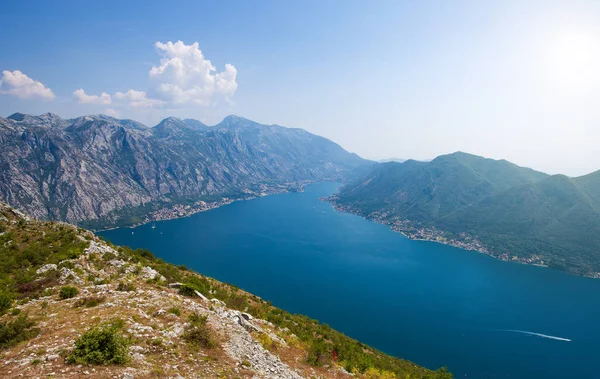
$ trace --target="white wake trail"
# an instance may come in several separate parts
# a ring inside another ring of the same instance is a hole
[[[502,329],[498,331],[502,331],[511,332],[535,336],[550,339],[568,342],[569,342],[573,341],[571,339],[554,336],[538,333],[527,331],[520,330],[506,329]]]

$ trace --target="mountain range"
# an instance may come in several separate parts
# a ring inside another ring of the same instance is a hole
[[[600,277],[600,171],[577,178],[546,174],[502,160],[488,159],[461,152],[440,156],[428,162],[418,161],[375,163],[348,152],[333,142],[303,130],[262,124],[232,114],[213,127],[192,119],[166,118],[154,127],[101,115],[64,119],[49,113],[37,116],[16,113],[0,120],[0,199],[40,219],[65,221],[93,229],[130,225],[149,220],[179,217],[237,200],[297,189],[310,182],[333,180],[347,183],[331,200],[338,209],[352,212],[386,224],[412,238],[433,240],[483,252],[502,259],[554,267],[581,275]]]
[[[302,130],[273,125],[264,125],[233,115],[213,127],[196,120],[167,118],[152,128],[131,120],[121,120],[101,115],[64,119],[49,113],[37,116],[16,113],[6,118],[0,118],[0,143],[3,153],[0,157],[0,199],[40,219],[65,221],[91,228],[101,228],[132,224],[148,219],[149,214],[159,217],[179,216],[236,199],[240,199],[293,189],[306,182],[328,180],[343,180],[358,168],[369,166],[370,162],[350,153],[331,141]],[[176,209],[170,212],[163,209]]]
[[[440,156],[430,162],[407,161],[403,163],[390,162],[373,166],[370,172],[344,186],[332,200],[337,207],[389,225],[413,238],[433,240],[482,251],[502,259],[549,266],[583,275],[600,276],[600,171],[574,179],[563,175],[551,175],[518,166],[504,160],[494,160],[458,152],[453,154]]]

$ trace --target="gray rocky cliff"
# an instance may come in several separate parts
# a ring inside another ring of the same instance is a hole
[[[105,116],[86,116],[65,120],[54,114],[36,116],[15,114],[7,118],[0,118],[0,199],[38,218],[65,221],[82,225],[103,227],[116,225],[121,220],[140,216],[160,205],[178,204],[207,199],[234,198],[250,193],[258,193],[271,186],[322,180],[340,180],[353,171],[370,163],[346,151],[333,142],[300,129],[294,129],[273,125],[262,125],[237,116],[228,116],[219,125],[209,126],[193,121],[168,118],[151,128],[130,120],[120,120]]]

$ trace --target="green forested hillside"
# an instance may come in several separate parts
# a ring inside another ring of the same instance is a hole
[[[379,165],[368,175],[342,188],[335,202],[342,207],[391,224],[402,220],[400,231],[408,224],[412,230],[421,228],[434,231],[427,235],[446,239],[476,238],[491,254],[502,258],[547,265],[583,275],[597,276],[600,271],[600,172],[577,178],[569,178],[563,175],[550,176],[503,161],[496,161],[462,153],[457,153],[436,158],[430,163],[411,162]]]
[[[513,187],[535,182],[546,177],[546,174],[518,166],[506,161],[497,161],[459,152],[453,154],[441,156],[430,162],[419,162],[411,160],[401,163],[391,162],[378,165],[365,177],[341,189],[339,199],[341,203],[353,205],[370,212],[384,208],[400,213],[405,217],[417,221],[427,222],[434,218],[442,217],[486,197],[506,190]]]
[[[541,263],[581,274],[587,274],[591,271],[600,271],[600,215],[596,204],[571,180],[565,176],[557,175],[529,185],[517,187],[485,199],[445,217],[432,221],[440,229],[455,232],[467,231],[475,235],[496,253],[528,257],[534,255],[540,256]]]
[[[596,171],[596,172],[583,176],[571,179],[586,195],[590,197],[593,202],[600,205],[600,171]]]

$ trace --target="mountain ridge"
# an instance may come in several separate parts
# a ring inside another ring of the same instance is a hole
[[[0,145],[5,153],[0,159],[0,199],[39,218],[72,222],[92,228],[99,228],[135,224],[151,218],[168,218],[210,208],[237,199],[244,199],[289,190],[296,190],[307,182],[325,180],[345,180],[355,168],[367,166],[372,163],[344,150],[333,142],[300,129],[271,125],[262,125],[238,116],[228,116],[222,122],[210,127],[172,117],[166,118],[154,127],[149,127],[131,120],[121,120],[102,115],[86,116],[64,119],[52,114],[33,116],[17,113],[0,120]]]
[[[358,214],[388,225],[411,238],[431,240],[485,253],[501,259],[553,267],[581,275],[600,278],[600,214],[600,171],[580,177],[571,178],[564,175],[551,175],[515,165],[505,160],[495,160],[459,152],[438,157],[430,162],[380,163],[362,178],[346,184],[331,200],[336,208]]]

